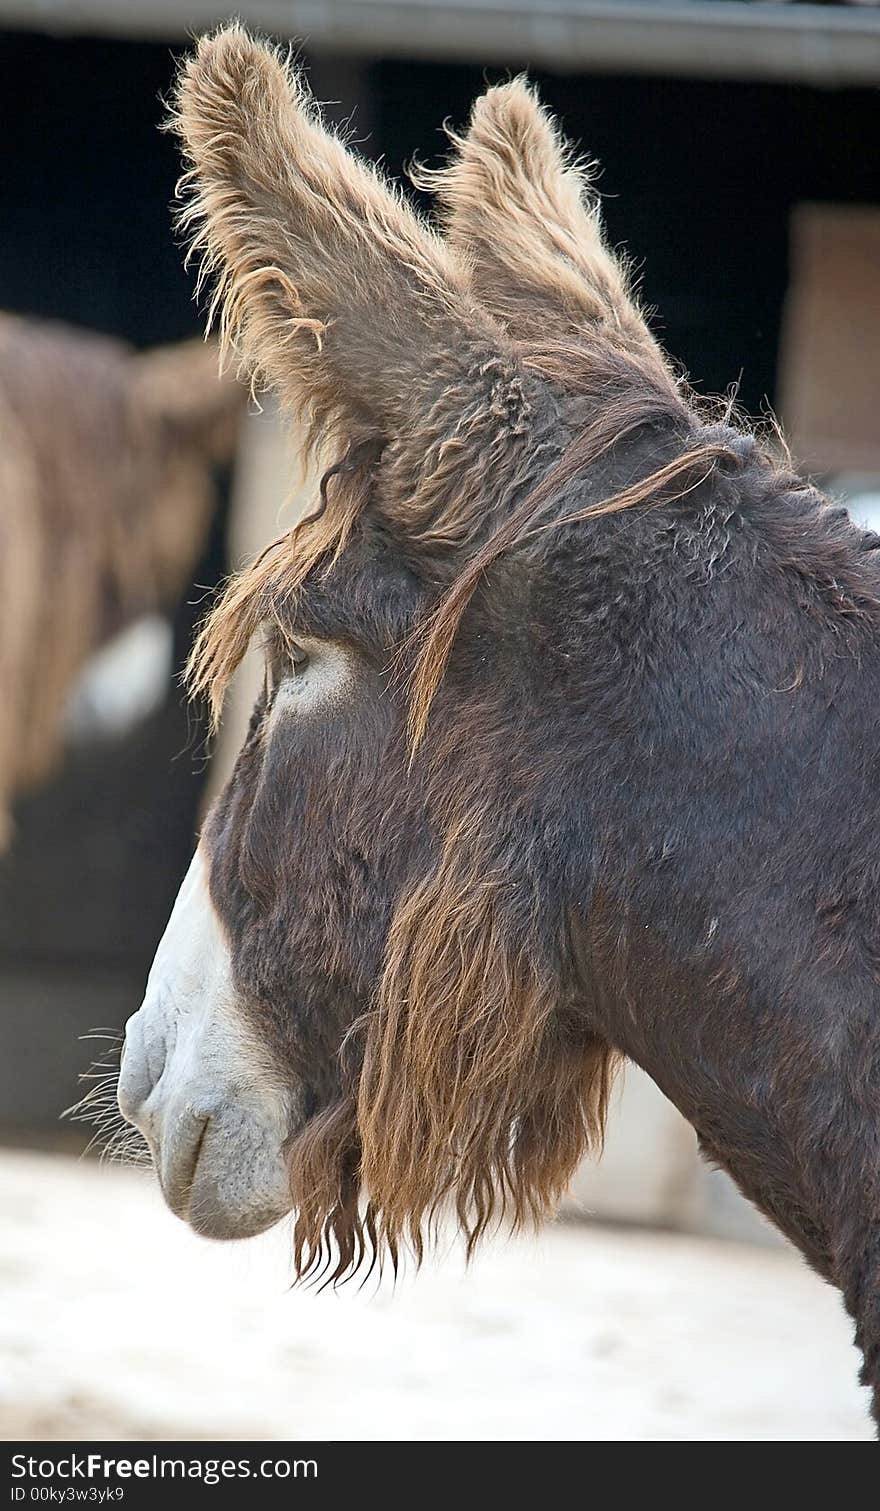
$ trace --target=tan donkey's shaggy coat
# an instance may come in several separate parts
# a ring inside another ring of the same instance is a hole
[[[243,396],[234,383],[218,380],[216,349],[199,341],[137,355],[121,342],[65,327],[0,314],[0,739],[0,847],[12,796],[44,779],[59,757],[66,697],[89,654],[136,616],[173,603],[183,589],[203,542],[215,500],[213,467],[231,458]]]

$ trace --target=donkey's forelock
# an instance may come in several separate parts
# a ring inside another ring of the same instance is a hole
[[[221,714],[225,693],[256,632],[264,625],[275,626],[284,639],[288,635],[299,588],[317,567],[329,571],[345,549],[357,520],[365,510],[369,495],[372,468],[368,460],[349,466],[344,463],[328,472],[322,482],[322,506],[268,546],[247,569],[232,577],[197,635],[186,671],[186,685],[191,696],[207,700],[215,729]],[[336,475],[331,499],[326,489],[332,472]]]

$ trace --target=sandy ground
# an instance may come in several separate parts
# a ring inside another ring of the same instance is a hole
[[[570,1224],[550,1228],[540,1239],[497,1242],[466,1272],[456,1252],[396,1286],[315,1294],[290,1289],[283,1229],[246,1245],[216,1246],[197,1239],[164,1210],[149,1177],[46,1153],[0,1153],[0,1436],[4,1438],[176,1437],[301,1439],[862,1440],[871,1438],[849,1327],[837,1298],[791,1254],[708,1240]]]

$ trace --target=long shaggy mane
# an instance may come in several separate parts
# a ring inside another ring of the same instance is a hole
[[[436,872],[414,886],[398,905],[391,926],[384,969],[375,1004],[350,1032],[341,1050],[346,1092],[337,1103],[310,1121],[288,1149],[292,1192],[297,1208],[293,1257],[299,1278],[343,1279],[388,1257],[395,1269],[403,1251],[420,1261],[447,1218],[464,1235],[468,1258],[484,1235],[503,1223],[515,1230],[538,1225],[554,1212],[582,1158],[600,1150],[616,1060],[614,1053],[561,1010],[557,984],[536,965],[540,949],[526,937],[515,938],[505,919],[504,886],[487,868],[479,832],[467,839],[456,831]]]

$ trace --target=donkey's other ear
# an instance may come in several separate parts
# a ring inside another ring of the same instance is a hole
[[[587,165],[578,162],[524,78],[491,89],[475,102],[467,134],[451,134],[454,150],[450,163],[441,170],[415,170],[417,186],[435,191],[449,243],[471,260],[473,293],[505,324],[516,339],[543,344],[558,341],[574,344],[594,327],[626,347],[659,352],[629,288],[626,267],[607,247]]]
[[[474,301],[454,254],[376,173],[323,124],[316,106],[290,60],[234,25],[202,40],[180,72],[172,124],[182,137],[189,164],[182,190],[190,199],[180,218],[202,260],[202,279],[217,280],[211,313],[219,315],[221,335],[251,375],[279,391],[282,400],[326,432],[328,425],[353,442],[366,435],[391,434],[419,421],[419,394],[429,386],[425,370],[440,368],[454,389],[458,359],[507,344],[499,327]]]

